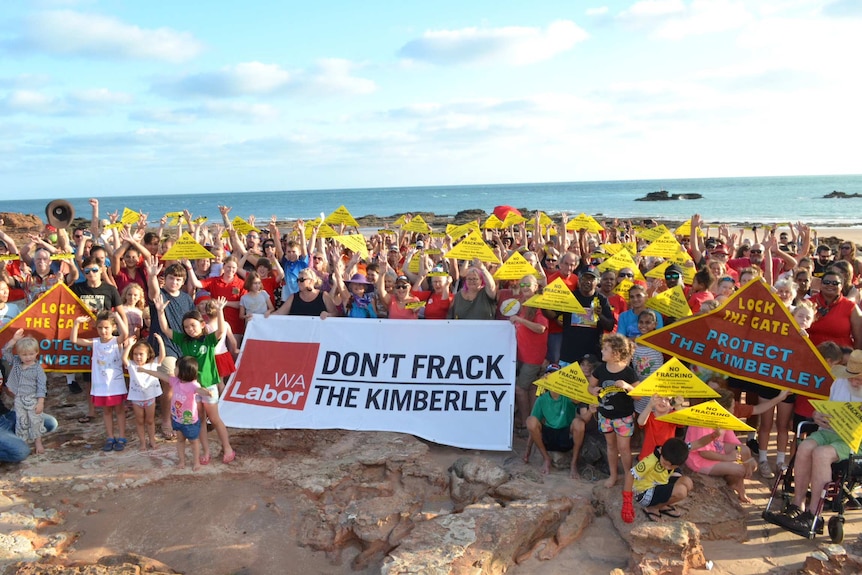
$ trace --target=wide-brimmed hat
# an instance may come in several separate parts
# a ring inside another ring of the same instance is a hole
[[[862,376],[862,350],[854,350],[850,354],[846,365],[839,365],[832,368],[832,373],[835,378],[850,378]]]
[[[366,276],[360,273],[356,273],[345,283],[354,283],[359,284],[372,285],[372,283],[367,280]]]

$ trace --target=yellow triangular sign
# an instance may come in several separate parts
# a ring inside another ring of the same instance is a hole
[[[647,278],[664,279],[664,272],[671,264],[676,262],[670,261],[666,261],[651,269],[646,275]],[[697,271],[695,267],[682,265],[683,275],[683,283],[690,286],[693,282],[694,277]]]
[[[620,283],[616,285],[612,292],[620,296],[627,302],[629,301],[629,292],[632,286],[635,285],[634,282],[628,279],[623,279]]]
[[[353,217],[344,205],[342,205],[336,210],[328,215],[324,221],[324,223],[332,225],[339,225],[343,224],[348,226],[357,227],[360,225],[358,223]]]
[[[675,235],[680,236],[691,236],[691,218],[677,228],[674,232]],[[699,237],[703,237],[704,233],[702,229],[698,228],[697,231]]]
[[[402,229],[406,231],[426,234],[431,232],[431,228],[420,215],[416,215],[411,219],[409,223],[405,224]]]
[[[340,243],[355,253],[359,253],[363,259],[368,259],[368,252],[365,238],[362,234],[339,235],[333,236],[332,239]]]
[[[640,253],[641,256],[649,256],[667,258],[672,258],[677,256],[682,247],[670,231],[667,231],[653,241],[645,248]]]
[[[627,250],[622,247],[611,257],[605,260],[597,266],[598,270],[603,272],[609,269],[617,272],[622,269],[627,268],[631,269],[635,275],[635,279],[641,280],[645,279],[634,260]]]
[[[403,214],[397,218],[392,224],[394,226],[403,226],[406,222],[406,214]]]
[[[689,306],[681,285],[678,285],[673,288],[663,291],[647,300],[646,307],[654,310],[666,316],[674,318],[683,318],[693,315]]]
[[[545,389],[558,393],[577,402],[591,404],[598,404],[598,398],[588,392],[588,381],[581,368],[579,363],[575,362],[545,377],[534,382],[537,385],[539,393]]]
[[[447,224],[446,230],[446,234],[455,240],[456,240],[463,236],[468,235],[471,231],[480,229],[476,221],[470,221],[462,225]]]
[[[811,403],[815,410],[829,416],[829,425],[842,440],[850,447],[852,452],[857,452],[862,441],[862,404],[854,402],[811,400]]]
[[[639,237],[646,241],[650,243],[654,241],[666,233],[670,231],[664,224],[662,224],[653,228],[645,229],[639,233]]]
[[[655,418],[659,421],[663,421],[685,426],[691,426],[738,431],[755,431],[755,429],[749,426],[731,414],[716,401],[712,400],[707,402],[696,405]]]
[[[529,274],[539,276],[538,272],[519,252],[514,252],[492,276],[497,280],[518,280]]]
[[[200,244],[187,232],[183,232],[182,236],[178,239],[168,251],[162,256],[162,260],[201,259],[214,259],[213,254]]]
[[[140,218],[140,214],[126,207],[124,207],[120,222],[127,225],[133,224],[138,222]]]
[[[469,235],[456,245],[453,249],[446,253],[445,257],[460,260],[470,261],[477,258],[481,261],[498,264],[500,261],[491,249],[482,238],[481,234],[477,230],[473,230]]]
[[[567,222],[566,229],[571,231],[584,230],[594,233],[604,229],[594,218],[583,213],[581,213],[575,218]]]
[[[501,229],[503,223],[495,214],[491,214],[485,222],[482,229]]]
[[[327,224],[321,224],[318,230],[318,238],[331,238],[339,235],[335,230]],[[316,224],[306,224],[304,232],[305,239],[308,240],[312,237],[313,231]]]
[[[714,398],[719,397],[718,393],[701,380],[677,358],[673,357],[652,374],[634,388],[628,395],[636,397],[649,397],[655,394],[666,397],[682,396],[688,398]]]
[[[252,231],[260,231],[259,229],[251,225],[249,222],[238,216],[237,216],[231,221],[231,226],[240,234],[246,235]]]
[[[526,218],[513,212],[509,212],[504,220],[503,219],[502,226],[504,228],[508,228],[526,221]]]
[[[541,294],[537,294],[522,304],[526,306],[557,311],[570,312],[574,314],[584,315],[586,312],[583,307],[568,287],[561,278],[557,278],[547,286],[546,286]]]

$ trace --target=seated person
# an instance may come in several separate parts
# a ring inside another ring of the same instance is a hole
[[[822,488],[833,478],[831,464],[849,458],[852,452],[849,446],[830,428],[828,415],[814,411],[814,422],[821,428],[803,441],[797,449],[794,467],[795,485],[793,501],[784,512],[781,524],[792,531],[801,532],[808,532],[821,499]],[[830,390],[830,401],[862,402],[862,350],[854,350],[850,355],[846,366],[837,366],[833,368],[833,374],[836,378]],[[807,509],[803,510],[809,484],[811,496]]]
[[[745,479],[750,478],[757,465],[748,447],[741,444],[733,431],[729,430],[719,430],[717,437],[714,429],[692,426],[686,432],[686,441],[692,444],[697,443],[706,436],[715,438],[701,447],[693,447],[686,464],[692,471],[706,475],[723,477],[730,488],[735,491],[740,502],[745,503],[751,503],[745,492]]]
[[[626,523],[632,523],[635,518],[633,500],[637,500],[648,520],[657,521],[662,514],[675,518],[680,517],[680,512],[673,506],[685,499],[692,491],[694,487],[692,480],[682,475],[675,470],[685,462],[689,454],[689,446],[683,441],[677,438],[671,438],[644,459],[640,461],[625,475],[621,516]]]

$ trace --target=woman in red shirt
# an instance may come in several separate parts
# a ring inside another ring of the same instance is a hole
[[[240,317],[240,297],[246,293],[243,280],[237,275],[238,263],[236,257],[230,256],[223,261],[222,275],[200,280],[192,273],[188,275],[193,286],[198,289],[205,289],[211,294],[212,298],[224,297],[227,301],[224,310],[225,320],[230,326],[238,341],[242,341],[240,336],[244,333],[245,323]]]

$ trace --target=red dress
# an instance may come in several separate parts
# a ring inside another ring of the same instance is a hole
[[[241,296],[246,293],[243,280],[239,276],[235,276],[231,282],[227,283],[220,276],[201,280],[202,287],[209,292],[213,298],[221,297],[225,297],[228,302],[239,302]],[[240,334],[244,333],[245,323],[240,317],[239,307],[225,307],[224,310],[225,321],[231,326],[234,334]]]

